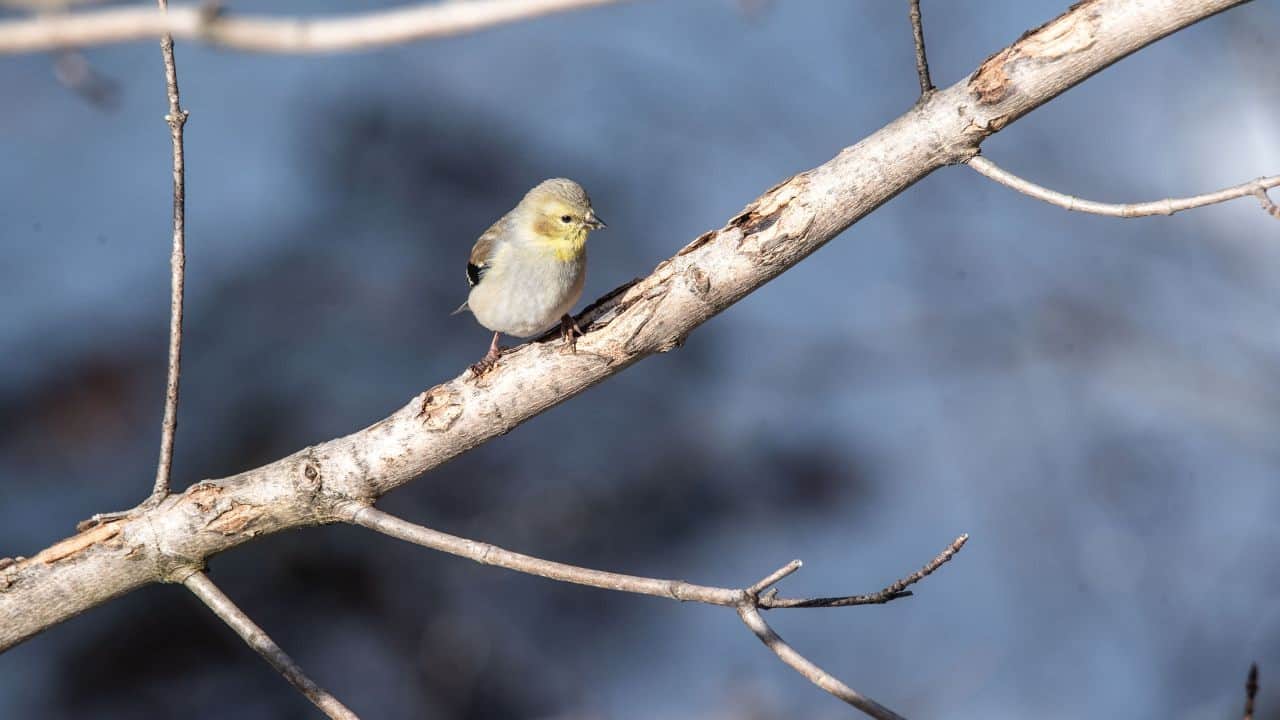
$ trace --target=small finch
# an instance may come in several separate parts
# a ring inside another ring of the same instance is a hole
[[[543,181],[527,193],[517,206],[492,225],[474,244],[467,266],[467,278],[471,288],[467,301],[454,312],[470,311],[481,325],[495,333],[487,354],[471,368],[478,376],[492,369],[502,352],[499,343],[501,333],[523,338],[539,335],[559,321],[566,346],[573,348],[578,330],[568,312],[581,296],[585,279],[587,238],[591,230],[607,227],[596,215],[586,191],[573,180],[557,178]]]

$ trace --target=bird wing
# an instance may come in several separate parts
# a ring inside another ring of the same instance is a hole
[[[506,230],[509,223],[510,214],[508,214],[496,222],[479,237],[472,249],[467,266],[467,279],[470,286],[474,287],[479,283],[491,266],[497,242]]]

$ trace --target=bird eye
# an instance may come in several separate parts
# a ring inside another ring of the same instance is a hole
[[[560,218],[561,222],[567,224],[571,222],[572,218],[570,215],[562,215]]]

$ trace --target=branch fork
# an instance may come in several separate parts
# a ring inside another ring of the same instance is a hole
[[[921,569],[872,594],[824,598],[779,598],[776,584],[803,567],[800,560],[791,561],[747,587],[736,589],[697,585],[683,581],[633,576],[574,566],[521,554],[490,544],[459,537],[410,522],[384,512],[367,503],[349,501],[338,505],[337,514],[342,521],[431,549],[470,559],[476,562],[559,581],[610,590],[732,607],[746,626],[786,664],[827,692],[877,720],[902,720],[898,714],[853,689],[804,657],[781,638],[764,620],[759,610],[787,608],[819,608],[885,603],[911,594],[906,588],[918,582],[952,559],[966,543],[968,535],[961,535]]]

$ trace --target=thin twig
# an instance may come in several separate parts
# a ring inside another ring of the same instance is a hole
[[[1253,720],[1254,712],[1255,699],[1259,689],[1258,678],[1258,671],[1257,662],[1251,664],[1246,683],[1246,700],[1243,717],[1243,720]]]
[[[1178,212],[1219,203],[1251,195],[1257,196],[1262,201],[1264,210],[1280,219],[1280,212],[1266,195],[1266,190],[1280,185],[1280,175],[1261,178],[1213,192],[1186,198],[1174,198],[1140,203],[1114,204],[1085,200],[1061,193],[1030,182],[1001,168],[984,156],[978,155],[966,161],[969,166],[984,176],[1021,193],[1065,209],[1106,216],[1128,218],[1161,215],[1171,215]]]
[[[183,129],[189,113],[181,108],[172,36],[166,33],[161,40],[169,109],[165,119],[170,128],[173,150],[173,233],[171,257],[171,297],[167,380],[159,460],[152,494],[149,503],[159,502],[168,495],[176,430],[181,358],[185,255],[185,177]],[[160,9],[167,12],[167,0],[158,0]]]
[[[743,598],[742,590],[697,585],[678,580],[639,577],[585,568],[546,560],[510,551],[494,545],[452,535],[407,521],[367,505],[349,502],[341,516],[343,520],[411,543],[485,564],[559,581],[610,590],[731,607],[737,605]]]
[[[363,503],[347,502],[339,512],[340,518],[346,522],[373,530],[404,541],[478,562],[558,581],[616,591],[736,608],[746,595],[757,595],[775,580],[772,575],[756,586],[740,589],[699,585],[679,580],[642,577],[585,568],[518,553],[490,544],[452,535],[410,522]],[[881,604],[896,597],[881,598],[873,602],[853,603],[844,598],[782,598],[770,593],[759,597],[755,604],[762,609],[814,607],[829,607],[858,604]],[[944,563],[962,547],[968,536],[961,536],[941,555],[920,571],[895,584],[904,588],[922,578]],[[778,580],[799,569],[801,562],[793,561],[777,571]],[[851,597],[878,597],[887,591],[881,591],[873,595]],[[898,597],[910,594],[897,592]]]
[[[173,231],[170,263],[171,273],[170,320],[166,387],[158,462],[152,492],[142,504],[132,510],[99,513],[77,524],[77,530],[82,531],[129,515],[139,510],[156,506],[170,494],[170,481],[176,432],[180,374],[185,270],[185,189],[184,128],[189,112],[181,108],[172,35],[164,34],[160,42],[165,75],[168,110],[164,118],[169,127],[172,145],[172,174],[173,184],[172,203]],[[167,12],[167,0],[157,0],[161,13]]]
[[[926,54],[922,25],[922,18],[920,8],[920,0],[908,0],[909,8],[909,17],[912,25],[915,51],[916,65],[920,87],[921,98],[928,98],[935,90],[931,80]]]
[[[875,593],[866,595],[800,600],[767,597],[769,604],[761,606],[767,609],[833,607],[841,607],[855,605],[882,604],[912,594],[907,588],[923,579],[951,560],[964,546],[968,539],[968,534],[962,534],[949,546],[922,568]]]
[[[330,718],[337,720],[359,720],[358,716],[308,677],[293,659],[286,653],[202,572],[195,572],[184,580],[183,584],[272,666],[291,684]]]
[[[781,638],[765,621],[756,608],[748,604],[738,606],[737,611],[744,624],[784,663],[825,691],[877,720],[904,720],[900,715],[856,691],[803,656]]]
[[[405,541],[479,562],[563,582],[611,590],[735,608],[748,627],[784,662],[828,692],[873,717],[883,720],[900,720],[899,716],[839,681],[805,658],[784,642],[760,617],[758,609],[832,607],[860,604],[881,604],[910,594],[905,588],[923,579],[952,558],[963,546],[968,536],[963,534],[945,550],[921,569],[874,595],[811,599],[778,598],[776,590],[760,595],[766,589],[800,569],[802,561],[794,560],[750,586],[742,589],[696,585],[682,581],[626,575],[575,566],[517,553],[489,544],[455,536],[412,523],[369,506],[352,502],[341,509],[339,514],[343,520]]]
[[[473,32],[502,24],[560,12],[619,3],[625,0],[472,0],[464,2],[426,2],[404,7],[338,16],[309,18],[234,16],[208,5],[187,5],[172,8],[167,14],[144,6],[114,7],[0,22],[0,54],[129,42],[170,34],[176,37],[241,50],[276,53],[308,53],[350,51]]]

